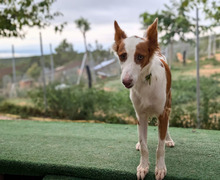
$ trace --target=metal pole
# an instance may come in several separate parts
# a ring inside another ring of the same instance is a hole
[[[216,50],[216,34],[214,34],[213,37],[213,55],[215,58]]]
[[[196,9],[196,57],[197,73],[197,92],[196,90],[197,94],[197,121],[198,125],[197,123],[197,128],[200,128],[200,82],[199,67],[199,31],[198,27],[199,27],[198,23],[199,19],[198,10],[198,6]]]
[[[51,82],[55,81],[54,80],[54,63],[52,51],[52,46],[50,43],[50,57],[51,71]]]
[[[84,70],[85,64],[87,57],[87,53],[85,53],[83,57],[83,58],[80,69],[79,75],[77,81],[77,85],[79,85],[83,71]]]
[[[16,71],[15,64],[14,51],[14,45],[12,45],[12,63],[13,77],[13,82],[15,85],[16,81]]]
[[[211,49],[212,39],[212,35],[209,35],[208,46],[208,58],[211,58]]]
[[[44,104],[46,110],[47,108],[47,103],[46,92],[46,88],[45,75],[44,68],[45,70],[44,60],[43,51],[42,40],[41,31],[40,34],[40,43],[41,57],[41,63],[42,69],[43,81],[43,85],[44,99]]]

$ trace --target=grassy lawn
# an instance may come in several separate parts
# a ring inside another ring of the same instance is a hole
[[[55,175],[94,179],[136,179],[136,168],[139,162],[140,155],[135,149],[135,145],[137,141],[137,129],[135,125],[94,124],[88,123],[47,122],[27,121],[22,120],[12,121],[0,120],[0,174],[32,175],[37,176]],[[220,175],[220,147],[219,142],[220,132],[218,131],[184,129],[180,128],[170,128],[171,134],[176,144],[176,148],[166,148],[166,162],[168,173],[165,179],[218,179]],[[154,179],[155,158],[155,154],[157,143],[157,128],[150,126],[148,133],[148,143],[150,155],[150,171],[146,179]],[[52,176],[47,176],[47,179],[53,179]]]

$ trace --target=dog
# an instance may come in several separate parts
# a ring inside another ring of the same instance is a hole
[[[165,56],[161,54],[158,42],[158,32],[157,28],[158,24],[158,19],[156,19],[148,28],[143,38],[136,36],[128,37],[118,24],[116,20],[114,23],[115,33],[113,48],[120,61],[121,69],[121,80],[124,86],[130,90],[130,98],[133,104],[138,122],[138,129],[139,139],[135,149],[140,150],[140,163],[137,167],[137,179],[144,179],[149,170],[149,156],[147,144],[147,130],[149,117],[158,117],[158,144],[156,152],[156,161],[155,174],[156,180],[162,180],[166,175],[167,171],[165,163],[165,144],[170,147],[174,147],[175,144],[168,131],[169,123],[169,118],[171,107],[171,73],[168,65]]]

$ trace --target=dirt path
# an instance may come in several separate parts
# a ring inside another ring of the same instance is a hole
[[[215,54],[215,56],[216,60],[220,62],[220,54]]]
[[[209,77],[210,76],[214,74],[220,73],[220,68],[216,68],[212,65],[204,65],[200,70],[200,75],[203,76]],[[184,73],[185,75],[196,76],[196,70],[192,70],[194,71],[189,71]]]
[[[59,119],[46,118],[42,117],[28,117],[27,119],[23,118],[22,119],[19,115],[5,114],[0,114],[0,120],[27,120],[40,121],[44,121],[51,122],[49,121],[61,122],[81,122],[85,123],[83,122],[92,123],[103,123],[102,121],[94,120],[75,120]]]

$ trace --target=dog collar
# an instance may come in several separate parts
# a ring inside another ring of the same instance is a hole
[[[151,78],[152,74],[151,73],[145,76],[145,80],[148,81],[149,85],[151,85]]]

